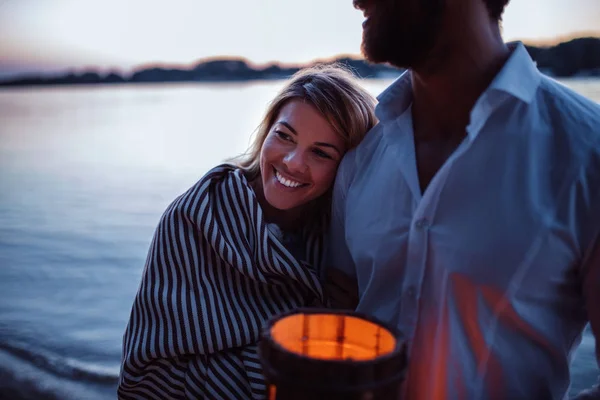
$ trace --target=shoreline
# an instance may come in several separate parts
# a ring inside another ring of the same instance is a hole
[[[71,379],[58,375],[37,366],[35,361],[28,361],[0,348],[0,398],[15,400],[74,400],[78,399],[103,400],[116,396],[116,382],[100,383],[82,380],[75,377]]]
[[[130,82],[112,83],[108,82],[88,83],[55,83],[33,84],[11,85],[3,85],[0,82],[0,93],[5,92],[38,89],[47,89],[66,88],[80,89],[84,88],[89,89],[96,88],[100,89],[115,88],[147,88],[170,87],[189,87],[190,85],[207,86],[213,85],[221,87],[228,85],[237,86],[247,84],[265,83],[283,81],[290,77],[278,77],[280,78],[262,79],[235,80],[217,80],[195,81],[166,81],[144,82]],[[544,71],[540,71],[545,75],[553,79],[563,82],[575,82],[600,81],[600,75],[593,75],[585,74],[562,77],[553,75]],[[383,81],[396,79],[400,74],[394,76],[366,77],[360,79],[366,81]]]
[[[102,84],[119,85],[123,84],[211,82],[215,83],[286,79],[302,68],[327,63],[335,63],[350,69],[358,78],[385,79],[397,76],[404,71],[386,64],[373,64],[364,59],[353,56],[338,55],[326,60],[314,60],[305,64],[291,65],[284,65],[274,62],[267,65],[258,67],[246,59],[237,57],[219,57],[197,62],[190,67],[156,65],[139,66],[130,73],[123,74],[113,71],[101,73],[93,68],[81,71],[70,70],[58,75],[45,75],[33,73],[0,80],[0,87],[46,86],[51,85],[93,85]],[[539,47],[522,43],[540,71],[554,78],[583,77],[600,77],[600,37],[580,37],[548,47]]]

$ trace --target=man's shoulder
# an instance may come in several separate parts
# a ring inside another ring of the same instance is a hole
[[[544,125],[545,130],[551,133],[557,150],[556,154],[561,154],[563,166],[569,162],[583,173],[579,176],[592,191],[597,193],[600,188],[600,105],[570,88],[548,77],[544,77],[541,82],[538,100],[540,101],[540,113],[545,120]]]
[[[547,98],[552,98],[570,105],[575,108],[579,108],[583,110],[589,109],[594,111],[597,113],[600,111],[600,104],[585,96],[565,84],[558,81],[551,77],[542,74],[542,78],[540,82],[541,95]],[[586,86],[584,81],[581,81],[582,87]],[[595,115],[600,118],[600,113]]]
[[[541,81],[538,99],[540,102],[539,106],[545,114],[552,128],[561,130],[568,134],[583,140],[582,144],[588,143],[596,146],[600,145],[600,104],[597,103],[572,89],[549,77],[544,76]]]
[[[366,135],[359,145],[347,152],[341,162],[339,168],[340,172],[347,176],[354,175],[371,159],[379,146],[383,137],[383,131],[384,127],[381,122],[375,125]]]

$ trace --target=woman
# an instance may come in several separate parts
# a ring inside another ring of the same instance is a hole
[[[260,330],[264,322],[272,316],[295,308],[325,303],[319,275],[323,236],[328,220],[331,189],[339,163],[346,152],[358,144],[375,122],[373,98],[355,82],[351,74],[338,67],[322,66],[303,70],[295,74],[270,105],[248,154],[232,163],[216,167],[170,205],[161,218],[150,248],[141,283],[124,337],[124,352],[118,392],[120,399],[170,399],[203,398],[230,399],[265,398],[266,391],[256,350]]]

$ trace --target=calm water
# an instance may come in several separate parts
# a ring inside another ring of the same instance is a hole
[[[114,389],[118,373],[122,336],[142,271],[147,249],[159,217],[167,205],[211,167],[245,149],[267,103],[281,86],[281,82],[256,82],[244,84],[224,84],[49,88],[8,90],[0,91],[0,398],[16,399],[27,394],[32,398],[83,399],[115,399]],[[594,341],[587,332],[573,362],[573,390],[591,385],[597,375],[593,351]],[[573,80],[564,83],[600,103],[600,80]],[[376,95],[391,81],[369,81],[364,84]]]

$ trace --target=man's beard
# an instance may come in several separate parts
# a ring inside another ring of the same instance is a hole
[[[417,67],[425,63],[428,56],[436,45],[441,27],[442,17],[445,6],[444,0],[379,0],[372,14],[366,22],[363,31],[362,51],[364,56],[373,63],[387,63],[400,68],[412,68]]]

